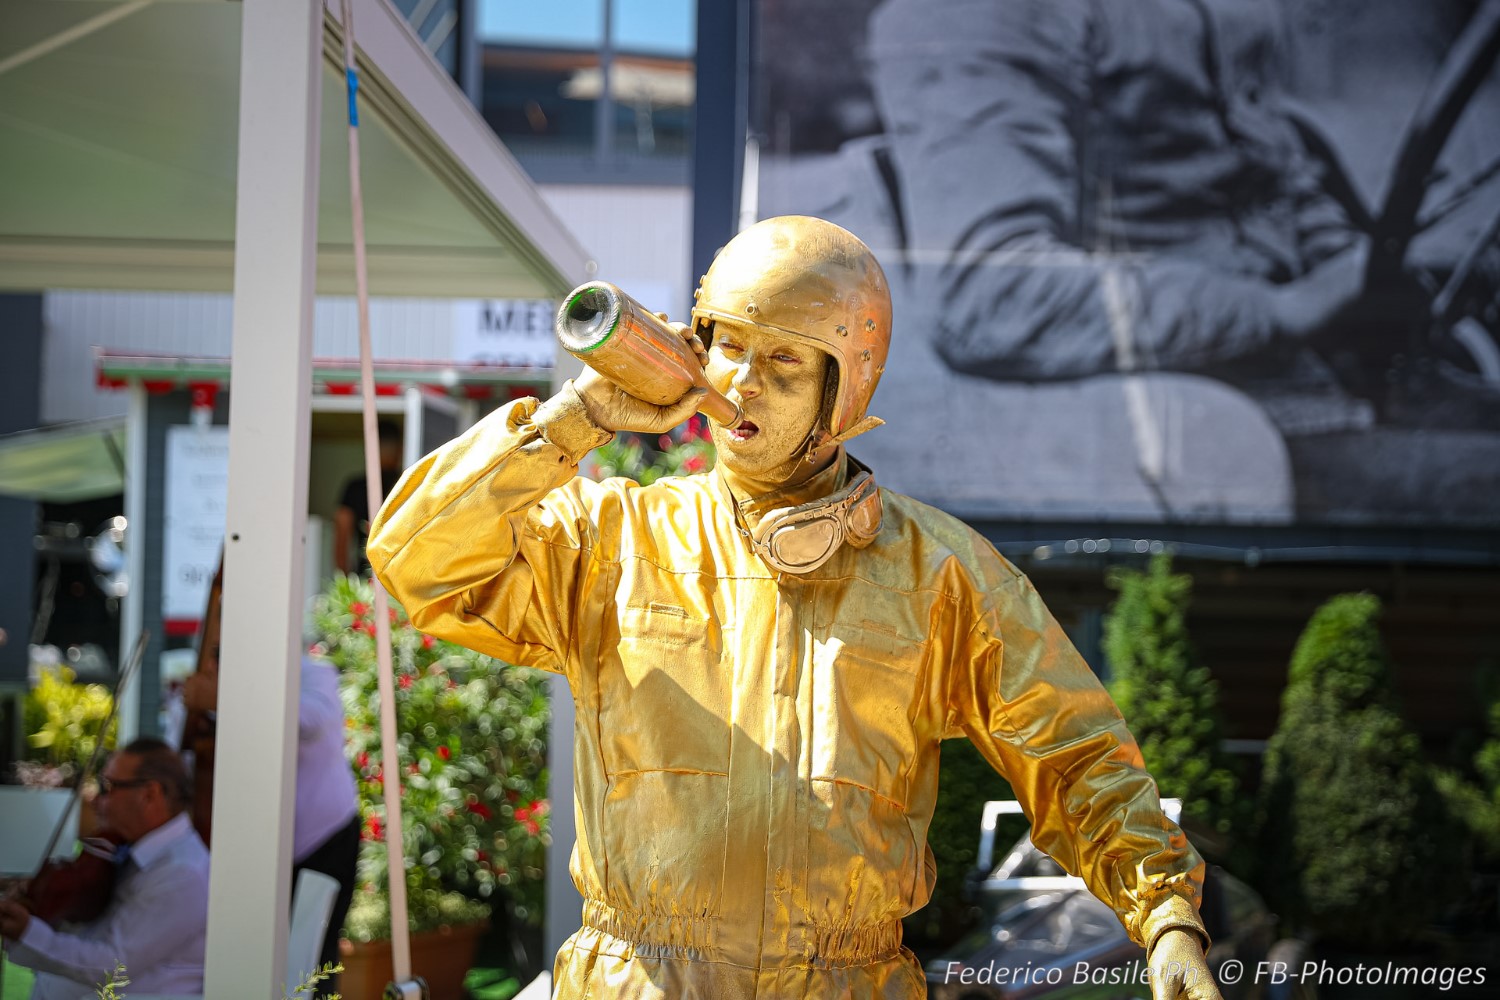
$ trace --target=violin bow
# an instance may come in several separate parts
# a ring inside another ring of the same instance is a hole
[[[111,700],[111,708],[98,732],[92,754],[74,786],[68,807],[61,813],[41,857],[44,864],[51,857],[68,819],[80,800],[84,787],[97,768],[104,751],[107,734],[118,713],[121,694],[141,665],[150,636],[148,631],[143,630],[139,636],[130,656],[118,677]]]

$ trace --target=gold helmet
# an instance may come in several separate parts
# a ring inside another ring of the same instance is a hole
[[[864,242],[832,222],[805,216],[784,216],[764,220],[743,231],[720,250],[698,286],[692,317],[694,330],[708,345],[713,322],[721,320],[773,330],[827,353],[835,363],[837,377],[813,446],[842,442],[883,423],[864,414],[884,369],[889,344],[892,312],[888,283],[880,265]]]

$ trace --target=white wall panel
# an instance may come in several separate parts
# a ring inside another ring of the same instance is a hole
[[[96,389],[93,348],[182,356],[229,357],[232,301],[228,295],[59,291],[47,294],[45,316],[47,325],[43,361],[42,421],[49,423],[125,413],[126,400],[123,392]],[[452,303],[447,300],[376,299],[371,301],[371,327],[375,356],[387,360],[443,360],[449,356],[452,337]],[[316,302],[314,352],[316,358],[350,358],[358,356],[357,316],[352,298],[324,297]]]
[[[630,187],[614,185],[550,185],[539,184],[540,193],[598,263],[596,276],[637,294],[649,307],[668,311],[674,319],[685,319],[690,308],[697,275],[691,275],[691,233],[692,193],[688,187]],[[660,293],[661,301],[649,301]]]
[[[50,423],[125,414],[127,402],[124,391],[96,389],[93,349],[184,356],[229,357],[232,298],[221,294],[58,291],[46,295],[41,420]],[[543,196],[598,263],[597,275],[637,294],[647,305],[684,319],[690,307],[695,276],[690,274],[691,192],[686,188],[554,185],[540,187]],[[370,304],[375,356],[388,360],[444,360],[452,356],[453,308],[450,300],[374,299]],[[320,297],[315,308],[314,357],[351,358],[358,355],[357,320],[352,297]]]

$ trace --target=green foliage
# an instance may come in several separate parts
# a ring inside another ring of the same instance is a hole
[[[101,726],[112,710],[112,694],[101,684],[75,684],[76,673],[65,665],[43,670],[37,685],[27,695],[24,705],[24,719],[29,747],[28,760],[45,768],[57,770],[59,783],[71,782],[80,774],[95,751]],[[112,721],[104,737],[105,750],[114,748],[118,722]]]
[[[289,993],[283,990],[284,1000],[295,1000],[313,997],[315,986],[344,971],[342,964],[328,963],[313,972],[298,986]],[[126,968],[122,963],[116,965],[110,976],[109,980],[98,985],[94,993],[99,1000],[125,1000],[129,995],[121,990],[131,983],[125,974]],[[341,1000],[341,993],[323,994],[320,1000]]]
[[[99,1000],[119,1000],[127,995],[120,991],[131,982],[125,975],[125,966],[121,963],[117,963],[108,980],[98,985],[95,992]]]
[[[654,443],[647,436],[625,432],[617,433],[612,441],[593,452],[590,473],[593,478],[601,479],[619,476],[647,485],[665,477],[688,475],[706,471],[712,467],[715,457],[715,450],[709,435],[707,418],[696,414],[681,426],[655,438]]]
[[[970,920],[971,903],[965,898],[964,885],[975,865],[984,803],[989,800],[1010,799],[1015,797],[1007,781],[988,763],[973,744],[966,740],[953,740],[942,744],[939,792],[927,839],[937,865],[937,877],[931,902],[905,920],[907,942],[914,948],[946,944],[965,929]],[[1004,851],[1025,831],[1025,821],[1018,819],[1015,825],[1002,831],[996,838],[997,851]]]
[[[1468,834],[1478,866],[1490,872],[1500,872],[1500,696],[1494,696],[1488,706],[1486,739],[1475,752],[1472,762],[1472,778],[1453,769],[1435,772],[1435,781],[1450,810],[1460,821]]]
[[[1144,572],[1115,567],[1106,580],[1119,594],[1104,622],[1103,647],[1110,665],[1110,693],[1140,745],[1146,766],[1163,796],[1181,798],[1185,817],[1226,835],[1243,829],[1248,810],[1239,795],[1239,784],[1232,759],[1221,749],[1223,729],[1218,708],[1218,687],[1207,668],[1195,664],[1186,626],[1186,613],[1191,601],[1192,577],[1172,572],[1171,555],[1155,555]]]
[[[415,931],[484,918],[496,893],[507,893],[519,918],[533,925],[540,923],[544,893],[543,870],[550,806],[546,796],[546,745],[550,715],[543,674],[530,668],[512,666],[416,631],[399,608],[393,607],[391,628],[398,734],[397,758],[402,777],[402,820],[410,923]],[[316,652],[340,668],[348,734],[346,746],[358,783],[363,825],[360,878],[346,930],[355,941],[389,936],[383,766],[381,762],[378,677],[370,583],[355,577],[340,577],[315,603]]]
[[[1294,650],[1278,728],[1268,745],[1260,806],[1262,887],[1283,917],[1330,942],[1372,951],[1409,942],[1444,902],[1457,876],[1451,829],[1415,736],[1398,715],[1390,685],[1390,664],[1375,623],[1381,606],[1372,594],[1347,594],[1332,598],[1315,613]]]
[[[312,1000],[315,996],[320,1000],[341,1000],[341,993],[318,994],[314,987],[345,971],[342,964],[325,963],[322,967],[312,972],[294,989],[289,992],[284,991],[284,1000],[298,1000],[303,997]]]

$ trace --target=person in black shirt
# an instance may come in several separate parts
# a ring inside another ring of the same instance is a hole
[[[339,572],[347,574],[356,567],[359,575],[369,574],[369,565],[365,557],[365,549],[371,515],[368,506],[366,475],[350,478],[344,489],[334,517],[334,565]],[[401,474],[402,434],[400,427],[388,420],[378,423],[379,455],[382,481],[380,495],[382,499],[390,494]]]

